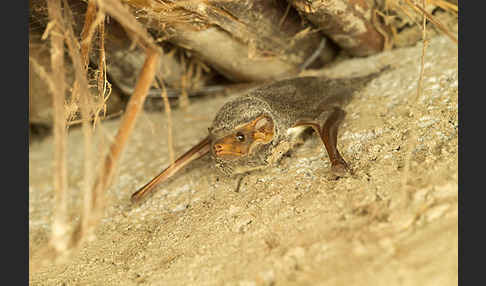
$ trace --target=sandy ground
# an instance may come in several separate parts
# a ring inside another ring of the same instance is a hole
[[[374,80],[345,108],[347,116],[341,128],[338,145],[342,154],[355,171],[354,175],[337,179],[330,177],[328,157],[317,136],[311,136],[299,147],[292,151],[276,166],[243,177],[238,193],[236,179],[223,177],[211,164],[209,158],[196,162],[172,180],[158,188],[158,192],[142,205],[134,207],[129,202],[129,195],[168,165],[166,114],[145,112],[141,115],[120,163],[115,182],[108,191],[106,213],[96,232],[96,239],[84,245],[70,261],[56,265],[38,266],[42,258],[39,251],[49,240],[53,201],[52,170],[53,147],[52,137],[30,145],[29,178],[29,240],[31,267],[30,280],[32,285],[418,285],[458,285],[458,65],[457,46],[445,37],[435,37],[427,48],[422,96],[414,104],[419,74],[422,45],[383,53],[369,58],[344,61],[325,72],[332,77],[369,73],[386,64],[394,67]],[[217,96],[194,101],[188,109],[173,110],[175,153],[180,154],[205,137],[214,114],[228,98]],[[69,180],[70,208],[75,222],[82,205],[81,200],[83,160],[82,131],[72,129],[69,135]],[[100,140],[106,146],[116,132],[120,120],[103,122]]]

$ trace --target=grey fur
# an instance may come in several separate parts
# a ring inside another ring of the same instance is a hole
[[[251,154],[234,160],[226,160],[216,157],[211,146],[211,153],[218,167],[228,175],[245,172],[267,166],[276,161],[293,145],[292,139],[287,131],[295,126],[299,121],[314,122],[322,125],[328,117],[329,111],[336,107],[341,107],[348,103],[354,93],[380,74],[383,70],[376,73],[361,77],[338,79],[333,79],[318,77],[307,77],[288,79],[264,85],[253,89],[243,96],[234,99],[224,104],[217,114],[209,130],[211,142],[232,133],[237,127],[252,121],[261,115],[268,115],[274,122],[274,136],[271,142],[257,146]]]

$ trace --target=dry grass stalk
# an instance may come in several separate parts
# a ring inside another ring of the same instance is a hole
[[[171,113],[171,109],[166,89],[165,85],[162,80],[159,83],[159,87],[162,88],[161,96],[162,96],[164,103],[164,107],[167,117],[167,136],[169,152],[170,160],[170,164],[173,165],[175,161],[175,154],[173,144],[172,120]]]
[[[411,20],[415,25],[420,26],[421,24],[417,21],[415,16],[416,14],[409,11],[405,8],[409,8],[409,6],[401,4],[398,2],[389,0],[388,5],[385,5],[386,9],[385,7],[386,11],[388,11],[393,10],[397,8]]]
[[[397,32],[396,33],[396,28],[389,24],[389,22],[390,16],[382,12],[377,9],[373,9],[372,18],[371,20],[374,26],[378,33],[379,33],[383,36],[384,40],[384,44],[383,51],[387,51],[392,49],[394,44],[394,40],[396,36]],[[386,31],[384,27],[379,23],[378,16],[380,16],[384,21],[384,26],[388,27],[390,31],[390,33]]]
[[[123,26],[130,35],[134,40],[139,42],[142,46],[148,50],[150,49],[156,51],[160,50],[146,30],[136,19],[124,5],[118,0],[95,0],[99,8],[106,13],[107,13]]]
[[[99,13],[103,15],[103,21],[98,25],[99,33],[99,51],[98,74],[98,79],[97,83],[98,91],[98,96],[102,103],[99,109],[95,111],[93,125],[95,128],[98,121],[99,121],[101,109],[103,109],[103,116],[106,116],[106,101],[108,100],[111,93],[111,87],[108,94],[106,94],[107,90],[108,81],[106,75],[106,63],[105,48],[104,44],[105,40],[105,32],[104,13]]]
[[[144,101],[155,75],[156,70],[158,66],[159,54],[159,49],[155,48],[152,40],[139,24],[137,25],[128,27],[124,25],[130,25],[134,22],[138,23],[130,13],[117,1],[108,0],[112,4],[106,11],[115,18],[120,17],[125,21],[119,21],[126,29],[130,29],[135,32],[137,37],[146,48],[147,52],[147,56],[133,94],[128,103],[125,114],[122,120],[121,125],[115,138],[110,147],[109,151],[99,172],[93,187],[86,196],[84,211],[84,216],[81,224],[77,226],[73,240],[73,245],[79,245],[85,237],[91,237],[94,229],[102,215],[105,201],[104,196],[106,191],[110,185],[116,168],[117,163],[135,124],[136,118],[142,107]],[[142,34],[138,35],[139,29],[143,30]],[[102,30],[100,34],[104,33]]]
[[[91,187],[93,183],[94,173],[94,165],[93,138],[91,126],[89,120],[91,116],[93,107],[91,95],[88,86],[87,71],[85,63],[79,48],[80,44],[77,40],[72,27],[74,22],[72,13],[66,0],[64,0],[64,18],[66,22],[65,40],[67,45],[69,54],[72,60],[75,73],[75,81],[73,91],[73,97],[80,99],[80,104],[85,155],[84,153],[84,176],[83,189],[85,204],[81,220],[82,230],[86,229],[88,225],[86,221],[86,217],[90,211],[86,206],[86,201],[91,200]],[[74,248],[78,246],[77,242],[82,240],[77,236],[82,236],[84,232],[79,232],[75,231],[71,237],[71,243],[70,247]]]
[[[190,104],[188,92],[188,83],[189,79],[188,78],[188,74],[185,74],[181,76],[181,91],[179,99],[179,105],[184,111],[188,111],[189,104]]]
[[[426,36],[426,28],[427,16],[423,13],[422,32],[422,38],[423,42],[421,58],[420,67],[420,72],[418,80],[416,97],[408,104],[411,116],[415,116],[416,113],[414,111],[420,106],[418,101],[422,93],[425,61],[425,54],[428,42]],[[416,148],[418,136],[417,135],[417,131],[411,128],[410,132],[410,136],[407,149],[408,153],[406,159],[404,169],[404,174],[402,177],[402,188],[406,186],[409,178],[411,161],[413,156],[413,152]],[[422,0],[422,4],[425,8],[425,0]]]
[[[103,20],[98,27],[99,31],[99,52],[98,73],[98,80],[97,84],[98,90],[100,96],[103,97],[106,87],[105,88],[106,76],[106,67],[105,50],[104,46],[105,30],[105,25]]]
[[[280,20],[278,26],[281,27],[282,27],[283,24],[285,20],[286,19],[291,7],[291,4],[289,3],[288,2],[287,7],[284,13],[284,14]]]
[[[93,33],[94,34],[95,28],[98,24],[98,21],[95,20],[98,14],[96,10],[97,10],[94,0],[89,0],[87,8],[85,14],[85,20],[83,28],[81,34],[81,53],[83,60],[83,65],[85,70],[87,70],[89,62],[89,56],[91,48],[92,38]]]
[[[99,24],[103,22],[105,18],[105,14],[102,12],[98,10],[97,12],[96,10],[96,17],[92,22],[84,25],[83,30],[81,36],[81,53],[83,57],[83,62],[85,63],[85,67],[87,68],[89,63],[89,55],[91,51],[92,39]],[[91,21],[91,19],[87,19],[84,21]]]
[[[44,82],[46,82],[48,88],[51,94],[56,94],[57,90],[57,86],[54,82],[52,78],[41,64],[39,64],[37,60],[32,57],[29,57],[29,62],[32,66],[36,72]]]
[[[151,37],[143,27],[128,10],[117,0],[105,0],[103,1],[97,0],[97,4],[99,8],[107,13],[121,24],[126,30],[131,32],[130,35],[146,48],[147,57],[137,82],[134,92],[127,105],[126,110],[119,129],[114,141],[110,147],[109,153],[106,156],[104,163],[96,181],[94,189],[94,194],[92,202],[93,210],[97,210],[98,203],[103,200],[102,196],[104,191],[108,188],[111,182],[117,162],[129,136],[133,128],[138,114],[141,109],[148,91],[153,81],[158,65],[160,50]]]
[[[454,35],[438,20],[429,13],[422,7],[410,0],[404,0],[407,5],[415,10],[416,13],[421,14],[422,14],[430,21],[440,30],[455,43],[458,44],[458,41]],[[403,10],[404,10],[399,3],[398,6]]]
[[[131,133],[135,124],[136,118],[142,107],[146,96],[154,78],[157,69],[159,58],[159,52],[155,50],[147,50],[147,57],[136,85],[135,90],[128,103],[117,134],[110,148],[109,152],[106,156],[101,170],[98,175],[93,191],[92,209],[96,220],[100,217],[103,203],[104,201],[104,193],[110,185],[113,177],[116,165]]]
[[[102,215],[104,198],[104,194],[111,183],[116,165],[135,123],[137,115],[141,109],[145,98],[153,80],[158,64],[160,51],[153,44],[148,34],[136,35],[147,48],[147,56],[134,92],[127,106],[126,113],[113,142],[95,181],[92,130],[89,121],[96,106],[93,103],[89,89],[85,59],[81,53],[80,45],[72,29],[73,15],[66,0],[62,9],[61,0],[48,0],[48,10],[51,23],[50,27],[52,78],[45,71],[34,59],[30,59],[37,72],[45,79],[50,89],[53,93],[55,114],[54,121],[55,167],[54,175],[55,197],[55,206],[52,235],[48,246],[40,250],[42,255],[46,257],[46,262],[51,259],[55,261],[66,258],[72,251],[78,248],[85,239],[89,238]],[[70,228],[68,223],[66,198],[67,184],[66,150],[66,119],[64,109],[65,92],[64,59],[64,41],[66,44],[75,70],[75,82],[73,88],[73,97],[78,96],[81,101],[81,110],[84,139],[85,156],[84,169],[84,205],[81,220],[74,228]],[[108,0],[104,2],[117,2],[108,9],[117,15],[126,17],[124,23],[130,25],[135,21],[134,17],[118,2],[114,0]],[[106,85],[106,75],[100,81],[102,93]],[[139,26],[129,28],[137,34]],[[37,269],[40,265],[31,265],[32,270]],[[93,27],[96,20],[91,25],[87,24],[86,27]],[[51,79],[56,78],[56,87]],[[100,34],[105,33],[101,29]]]
[[[55,199],[55,207],[50,244],[57,252],[64,252],[68,247],[68,241],[69,237],[67,223],[67,211],[66,192],[68,188],[67,175],[66,151],[67,147],[66,132],[66,123],[64,109],[65,90],[64,51],[64,40],[63,33],[64,25],[63,18],[61,14],[61,0],[48,0],[47,2],[49,19],[53,26],[49,33],[51,44],[51,55],[52,77],[56,79],[57,85],[53,93],[54,124],[53,129],[55,154],[54,152],[54,177]]]
[[[426,1],[441,8],[447,11],[449,11],[457,14],[458,13],[458,9],[457,5],[454,4],[443,0],[428,0]]]
[[[422,92],[423,78],[424,74],[424,70],[425,54],[428,41],[426,37],[426,24],[427,18],[425,14],[423,16],[423,20],[422,27],[423,25],[422,33],[423,43],[422,48],[421,63],[420,67],[421,66],[419,78],[417,88],[417,94],[413,104],[414,104],[414,106],[417,104]],[[425,7],[425,0],[423,0],[423,4]]]
[[[96,5],[95,0],[89,0],[85,15],[85,20],[81,34],[81,55],[83,63],[83,69],[87,72],[89,61],[89,56],[92,44],[92,39],[97,27],[99,32],[99,45],[98,82],[97,80],[99,102],[96,107],[91,116],[93,119],[93,128],[95,128],[97,123],[100,119],[100,113],[103,109],[104,113],[103,118],[106,118],[106,103],[111,93],[111,88],[107,91],[107,87],[110,87],[110,86],[106,78],[106,66],[104,42],[104,26],[105,14],[101,11],[98,10]],[[77,124],[77,120],[69,121],[69,125]]]
[[[120,116],[124,113],[123,112],[121,109],[120,111],[101,117],[98,118],[99,122],[106,120],[115,118]],[[68,122],[67,124],[69,127],[81,124],[87,120],[81,119],[77,119],[79,120],[73,120]],[[94,121],[91,117],[90,122],[94,122]],[[94,125],[93,128],[94,130]]]

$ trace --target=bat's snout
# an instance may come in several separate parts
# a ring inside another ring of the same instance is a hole
[[[215,143],[212,147],[212,153],[218,157],[223,157],[226,159],[233,159],[237,157],[243,156],[246,152],[245,153],[246,149],[241,146],[238,146],[238,144],[234,144],[226,142],[222,142],[218,143]]]
[[[213,152],[216,154],[217,154],[223,151],[224,149],[223,145],[221,144],[214,144],[213,148]]]

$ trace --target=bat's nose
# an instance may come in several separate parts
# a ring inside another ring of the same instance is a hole
[[[215,152],[217,153],[223,151],[223,149],[224,149],[222,144],[215,144],[213,147]]]

